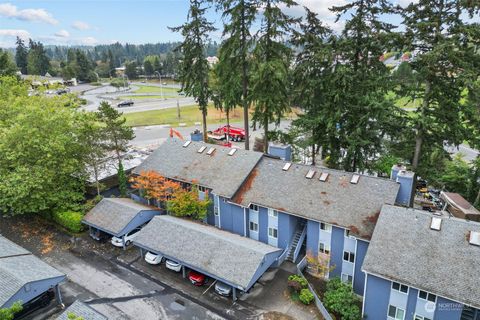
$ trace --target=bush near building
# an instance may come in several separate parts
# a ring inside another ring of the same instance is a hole
[[[334,314],[339,318],[343,320],[361,320],[361,311],[359,307],[360,300],[353,291],[353,289],[351,285],[344,283],[338,278],[332,278],[327,284],[327,289],[324,295],[323,299],[323,303],[326,308],[330,312]]]
[[[64,227],[68,230],[72,232],[78,233],[82,231],[83,231],[83,225],[81,222],[83,218],[83,213],[74,211],[56,211],[53,215],[53,220],[60,225]]]

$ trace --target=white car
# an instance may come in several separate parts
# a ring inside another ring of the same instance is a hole
[[[141,227],[138,227],[136,228],[125,235],[125,246],[129,246],[135,237],[137,232],[141,230]],[[121,237],[117,237],[113,236],[111,240],[111,244],[117,247],[123,247],[123,242]]]
[[[219,295],[226,296],[230,296],[232,289],[232,287],[222,282],[217,281],[215,284],[215,293],[216,291]]]
[[[176,272],[180,272],[182,267],[179,263],[167,259],[166,262],[166,268],[172,270]]]
[[[150,252],[147,252],[145,256],[145,261],[149,264],[153,265],[157,265],[161,263],[164,256]]]

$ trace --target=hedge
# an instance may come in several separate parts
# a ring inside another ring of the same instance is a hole
[[[77,233],[83,231],[84,226],[81,222],[83,218],[83,214],[81,212],[71,211],[58,211],[54,213],[53,217],[54,221],[64,227],[69,231]]]
[[[299,298],[300,300],[303,304],[308,305],[314,300],[314,296],[309,289],[305,288],[307,289],[302,289],[300,292]]]

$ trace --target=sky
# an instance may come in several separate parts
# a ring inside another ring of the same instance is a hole
[[[26,39],[30,38],[40,41],[45,44],[70,45],[86,45],[107,44],[116,42],[137,44],[176,41],[181,40],[181,36],[169,30],[168,26],[178,26],[186,21],[188,10],[188,0],[82,0],[10,1],[6,2],[0,1],[0,47],[14,47],[16,35]],[[301,16],[303,12],[302,6],[306,6],[319,14],[320,18],[337,30],[342,28],[343,22],[334,23],[335,18],[328,9],[333,5],[341,5],[346,4],[348,0],[296,0],[301,6],[294,9],[289,9],[289,13],[295,16]],[[208,19],[214,22],[217,27],[221,28],[221,15],[211,10],[208,14]],[[215,31],[211,36],[213,40],[220,40],[221,31]],[[406,4],[413,0],[391,0],[395,3]]]

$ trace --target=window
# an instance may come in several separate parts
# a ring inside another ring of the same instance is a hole
[[[325,254],[329,255],[330,253],[330,245],[329,247],[326,243],[320,242],[319,245],[319,252]]]
[[[346,283],[351,284],[353,280],[353,277],[351,275],[345,274],[344,275],[342,272],[341,277],[342,282]]]
[[[251,222],[249,223],[250,231],[257,232],[258,232],[258,224],[254,222]]]
[[[268,233],[269,237],[276,238],[278,238],[278,230],[275,228],[268,228]]]
[[[355,260],[355,254],[352,252],[344,251],[343,258],[343,260],[349,262],[353,263]]]
[[[414,320],[430,320],[432,319],[419,315],[415,315]]]
[[[218,206],[214,206],[214,215],[216,216],[220,215],[219,214]]]
[[[418,297],[421,299],[425,300],[436,303],[436,295],[429,293],[425,291],[420,290],[418,294]]]
[[[346,229],[344,229],[344,236],[348,238],[350,234],[350,230]]]
[[[331,232],[332,228],[333,227],[329,224],[324,223],[320,223],[320,229],[325,231],[327,232]]]
[[[250,204],[249,208],[253,211],[257,211],[258,212],[259,211],[258,206],[254,204]]]
[[[198,190],[201,192],[206,192],[207,188],[206,190],[206,187],[202,186],[198,186]]]
[[[389,304],[388,314],[388,318],[391,319],[400,320],[404,320],[404,315],[405,311],[404,310],[394,306],[390,305]]]
[[[274,217],[278,217],[278,212],[277,210],[269,209],[269,216]]]
[[[402,284],[396,283],[398,282],[393,282],[392,285],[392,289],[403,293],[408,293],[408,286]]]

